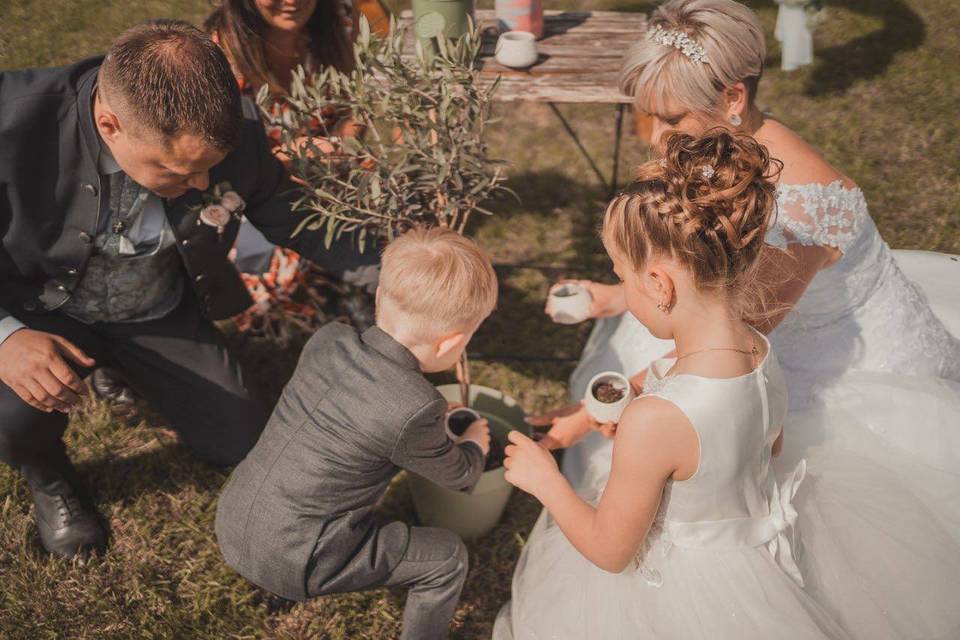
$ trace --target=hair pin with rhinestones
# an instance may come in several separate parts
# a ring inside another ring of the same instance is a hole
[[[662,45],[671,46],[679,50],[693,62],[708,64],[709,62],[706,51],[702,46],[682,31],[671,29],[665,29],[660,25],[656,25],[648,30],[646,35],[647,39]]]
[[[713,178],[715,174],[715,170],[713,166],[709,165],[705,165],[701,167],[701,172],[704,178],[708,181]]]

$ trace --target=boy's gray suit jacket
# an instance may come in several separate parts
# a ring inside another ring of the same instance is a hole
[[[251,581],[287,599],[302,600],[310,596],[306,582],[323,585],[323,591],[350,591],[371,585],[337,584],[337,575],[349,575],[348,563],[363,563],[370,570],[361,572],[384,580],[403,557],[408,539],[407,525],[397,522],[380,527],[373,523],[370,511],[400,468],[408,469],[453,490],[469,490],[478,482],[484,463],[482,452],[474,443],[453,444],[442,425],[447,403],[420,371],[415,355],[375,326],[360,335],[351,327],[333,323],[319,330],[306,344],[297,367],[256,446],[232,474],[219,500],[215,530],[226,562]]]

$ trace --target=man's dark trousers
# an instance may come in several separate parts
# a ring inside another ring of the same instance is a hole
[[[218,330],[200,312],[195,296],[188,290],[178,308],[161,319],[140,323],[96,323],[87,325],[58,312],[20,316],[29,328],[62,336],[76,345],[97,361],[98,366],[108,365],[119,369],[132,386],[157,409],[199,458],[219,466],[231,465],[240,461],[255,443],[269,415],[265,406],[255,394],[235,357],[228,351]],[[23,402],[12,389],[0,382],[0,460],[15,468],[21,468],[31,485],[44,488],[51,493],[59,493],[62,479],[74,475],[62,439],[69,418],[60,412],[44,413]],[[71,364],[82,377],[89,373]]]

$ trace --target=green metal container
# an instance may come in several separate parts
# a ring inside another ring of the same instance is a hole
[[[424,525],[449,529],[467,540],[483,536],[494,528],[502,515],[512,492],[512,487],[504,478],[504,469],[500,467],[483,473],[478,483],[470,493],[458,492],[441,487],[426,479],[415,474],[410,474],[410,484],[414,505],[420,521]],[[525,413],[516,401],[496,390],[478,385],[471,385],[470,407],[489,420],[491,436],[506,445],[508,431],[517,430],[529,436],[532,428],[524,422]],[[460,401],[459,385],[442,385],[437,388],[448,401]]]
[[[435,39],[442,32],[448,39],[456,39],[467,33],[470,28],[470,21],[474,14],[473,0],[413,0],[412,5],[415,32],[424,49],[428,54],[435,51],[436,44]]]

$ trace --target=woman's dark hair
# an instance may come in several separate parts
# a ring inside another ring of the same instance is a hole
[[[208,33],[215,34],[237,72],[252,86],[257,89],[266,83],[276,95],[289,91],[269,69],[264,48],[267,25],[255,5],[255,0],[221,0],[220,4],[205,21],[203,26]],[[309,40],[309,48],[315,63],[324,66],[332,66],[344,72],[353,67],[352,45],[337,8],[341,0],[318,0],[315,9],[305,27]]]

